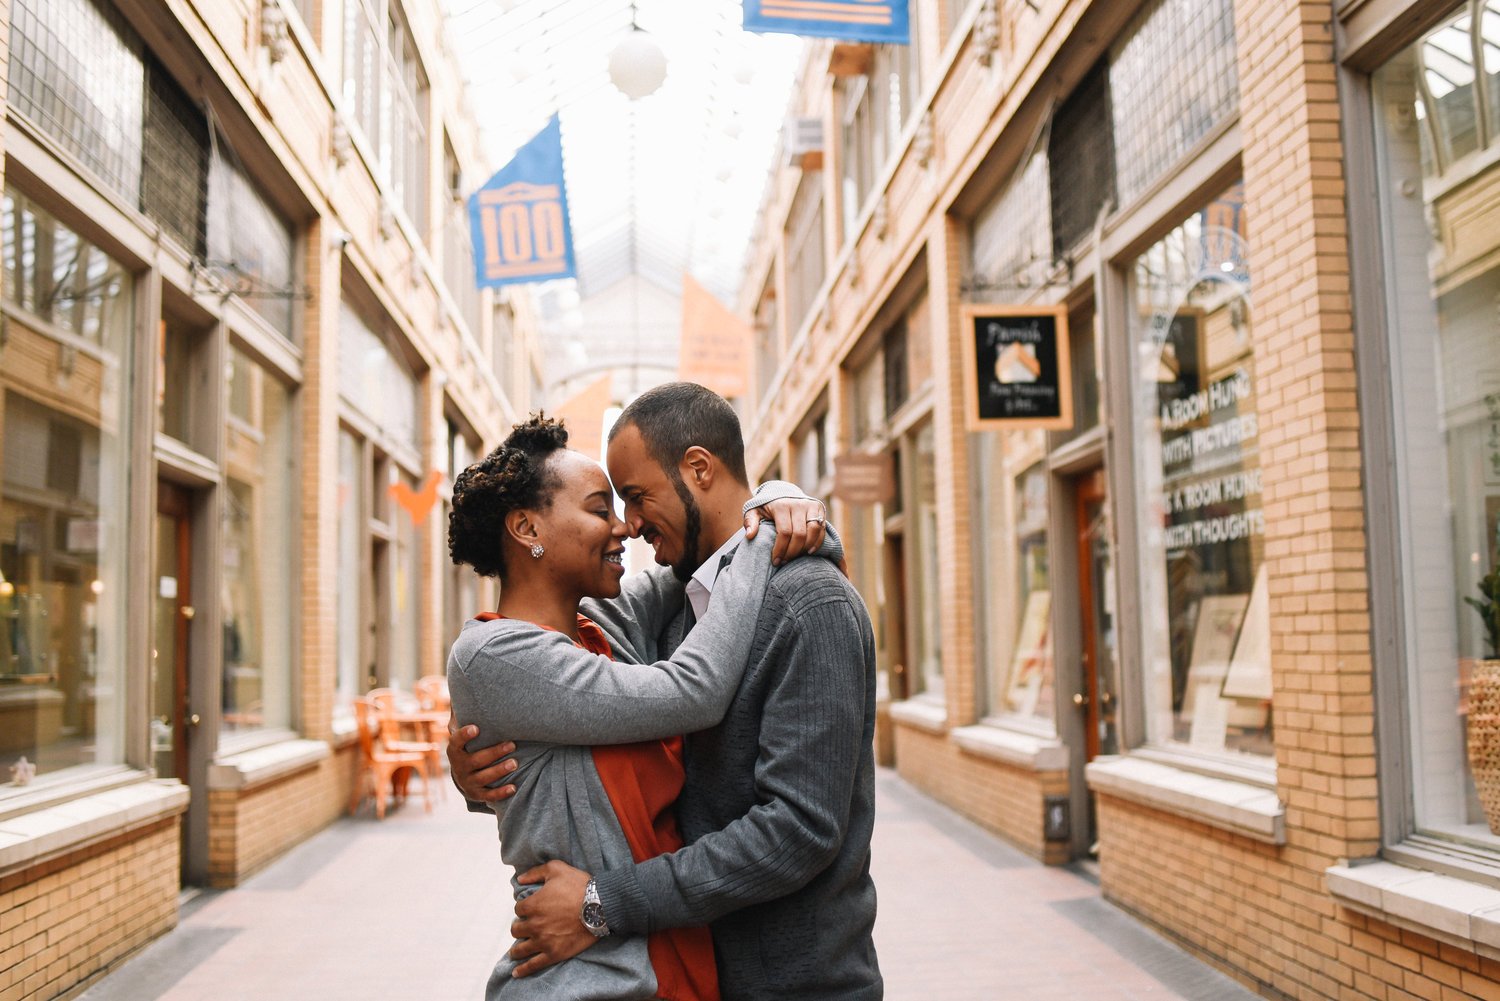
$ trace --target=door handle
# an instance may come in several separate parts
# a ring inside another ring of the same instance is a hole
[[[187,721],[189,725],[196,727],[201,724],[201,717],[198,713],[193,713],[188,716]]]
[[[1081,709],[1087,707],[1090,701],[1088,696],[1085,693],[1079,692],[1072,695],[1072,701],[1074,706]]]
[[[194,606],[188,605],[181,606],[180,613],[184,619],[191,620],[195,617],[195,610]]]

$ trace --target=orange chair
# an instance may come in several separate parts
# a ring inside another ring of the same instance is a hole
[[[447,678],[443,675],[427,675],[417,680],[414,686],[414,692],[423,710],[434,711],[449,709],[451,705]]]
[[[377,819],[383,819],[388,795],[398,772],[407,769],[423,774],[424,799],[427,812],[432,810],[431,787],[426,777],[426,759],[423,754],[384,747],[378,736],[378,710],[374,702],[367,698],[355,698],[354,705],[361,756],[359,774],[354,784],[349,813],[355,813],[365,798],[367,783],[375,800]]]
[[[378,710],[380,739],[386,749],[393,752],[414,753],[422,756],[424,763],[423,777],[425,790],[429,790],[436,779],[440,797],[446,800],[446,787],[442,779],[446,742],[433,739],[425,724],[420,726],[422,736],[429,739],[413,739],[402,736],[400,721],[397,717],[397,704],[400,693],[388,688],[371,690],[366,696]]]

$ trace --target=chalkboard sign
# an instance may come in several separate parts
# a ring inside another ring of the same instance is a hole
[[[992,430],[1002,428],[1038,428],[1061,431],[1072,427],[1071,380],[1066,306],[1011,307],[978,305],[961,308],[961,327],[967,421],[970,430]]]

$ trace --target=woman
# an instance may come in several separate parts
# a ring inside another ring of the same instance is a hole
[[[663,571],[636,575],[622,600],[627,624],[610,638],[578,611],[581,599],[621,596],[626,527],[615,515],[610,484],[598,463],[566,448],[567,432],[558,422],[535,417],[517,427],[498,450],[463,473],[455,484],[449,539],[451,557],[503,582],[499,611],[467,622],[449,657],[448,672],[455,716],[480,727],[472,746],[487,746],[502,738],[516,742],[515,798],[496,805],[503,859],[519,873],[552,859],[563,859],[590,872],[602,872],[682,847],[672,808],[683,782],[680,734],[713,726],[722,716],[742,675],[769,572],[772,532],[764,531],[741,546],[716,586],[714,602],[669,662],[655,663],[656,638],[682,607],[682,587]],[[513,979],[514,961],[501,959],[489,980],[488,999],[553,998],[718,1001],[712,942],[706,928],[666,930],[646,938],[606,937],[582,955],[529,978]],[[536,889],[516,886],[518,896]]]

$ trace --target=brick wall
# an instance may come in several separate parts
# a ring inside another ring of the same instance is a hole
[[[90,979],[176,924],[179,880],[180,821],[174,817],[0,878],[0,1001],[54,997]]]
[[[894,724],[897,770],[904,779],[1040,860],[1054,865],[1068,861],[1068,844],[1045,841],[1043,798],[1048,795],[1065,795],[1069,786],[1064,772],[1035,772],[964,753],[944,735],[936,735],[898,723]]]
[[[346,810],[349,801],[357,747],[350,746],[319,762],[317,766],[247,789],[210,789],[208,796],[209,820],[209,883],[216,888],[235,886],[305,839],[330,824]]]

